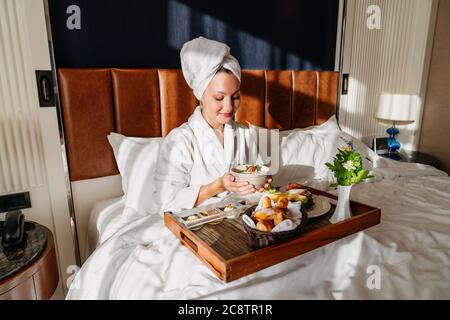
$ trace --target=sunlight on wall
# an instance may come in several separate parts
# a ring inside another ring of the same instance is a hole
[[[385,130],[393,124],[377,121],[375,117],[380,96],[384,92],[396,94],[405,94],[421,96],[423,91],[422,84],[423,71],[426,66],[425,60],[429,26],[432,9],[432,1],[412,0],[357,0],[355,4],[355,10],[349,86],[349,94],[346,105],[342,106],[340,121],[340,125],[358,138],[366,136],[386,136]],[[403,148],[412,150],[417,149],[419,139],[423,104],[421,102],[414,114],[414,123],[398,126],[401,133],[398,138]],[[366,10],[369,5],[378,5],[381,9],[381,30],[372,30],[367,27],[367,15]]]

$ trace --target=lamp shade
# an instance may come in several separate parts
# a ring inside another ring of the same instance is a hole
[[[376,117],[380,119],[386,120],[399,121],[414,121],[414,116],[420,101],[419,97],[415,95],[397,94],[384,94],[386,93],[380,95],[380,98]]]

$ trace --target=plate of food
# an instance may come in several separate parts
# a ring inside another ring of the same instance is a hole
[[[261,188],[267,180],[269,173],[269,168],[263,165],[247,164],[243,165],[239,165],[231,169],[231,174],[235,177],[237,182],[242,182],[246,181],[254,185],[256,189]]]
[[[312,207],[308,210],[306,210],[309,218],[315,218],[323,215],[329,212],[331,208],[331,205],[327,198],[319,195],[313,195],[314,206]]]
[[[282,188],[269,188],[266,192],[273,201],[277,201],[281,197],[287,197],[290,202],[301,202],[302,210],[308,213],[308,218],[313,218],[318,217],[327,213],[331,208],[331,204],[325,197],[317,195],[313,195],[307,188],[300,184],[296,183],[289,183],[286,187]]]
[[[281,198],[286,198],[292,203],[301,202],[302,209],[306,211],[311,209],[314,205],[314,199],[312,193],[306,188],[296,183],[290,183],[287,187],[283,188],[278,188],[272,187],[263,192],[268,195],[272,199],[270,200],[277,202]]]

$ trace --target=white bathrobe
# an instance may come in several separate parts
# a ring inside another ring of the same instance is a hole
[[[201,186],[208,184],[230,171],[234,165],[248,163],[251,156],[255,155],[253,147],[251,143],[249,129],[235,121],[231,121],[224,126],[224,146],[222,146],[217,135],[202,116],[201,108],[197,107],[186,123],[171,131],[162,145],[155,174],[155,191],[153,195],[154,207],[147,211],[154,212],[170,211],[175,212],[179,210],[193,208],[197,199]],[[210,199],[206,203],[214,202],[228,194],[228,192],[224,192]]]

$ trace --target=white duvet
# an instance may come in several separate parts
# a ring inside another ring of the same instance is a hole
[[[67,295],[68,299],[384,299],[450,299],[450,178],[443,172],[424,165],[399,163],[382,159],[377,163],[375,168],[376,182],[363,183],[354,187],[352,193],[352,199],[381,208],[381,224],[328,245],[230,283],[224,284],[165,228],[160,215],[152,215],[133,221],[124,220],[108,227],[117,232],[100,246],[84,265],[76,277]],[[322,188],[328,184],[315,181],[309,181],[314,186]]]

